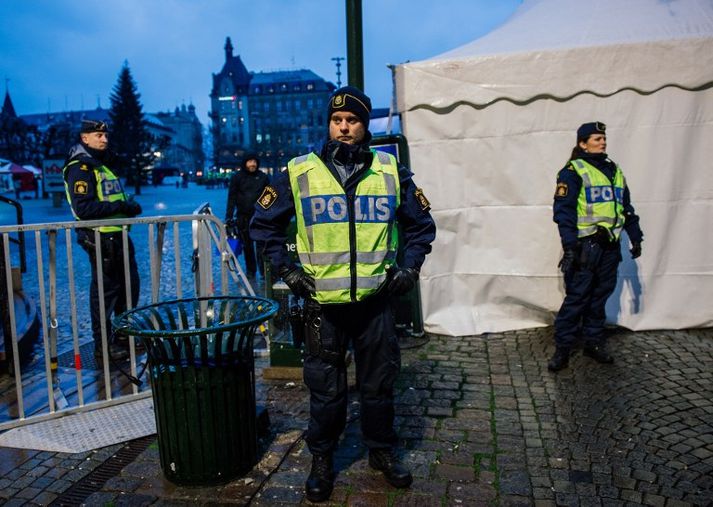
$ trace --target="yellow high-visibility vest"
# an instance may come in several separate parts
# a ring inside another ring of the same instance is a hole
[[[582,159],[575,159],[570,162],[571,167],[576,171],[581,178],[583,183],[578,196],[577,211],[578,238],[586,237],[596,233],[598,225],[608,230],[611,238],[618,240],[624,224],[624,215],[623,200],[626,183],[622,172],[617,164],[613,183],[607,176],[594,166]]]
[[[396,211],[400,203],[400,186],[396,161],[393,156],[373,149],[373,163],[357,186],[354,199],[349,198],[341,185],[317,155],[312,153],[291,160],[288,165],[288,172],[295,204],[297,229],[297,249],[304,271],[315,278],[316,301],[326,304],[347,303],[362,300],[376,291],[386,279],[387,267],[394,265],[398,243],[396,220]]]
[[[97,183],[96,190],[97,197],[99,201],[103,201],[114,202],[127,200],[119,178],[107,167],[103,165],[93,168],[93,172]],[[106,233],[113,232],[121,232],[122,226],[102,226],[98,228],[100,232]],[[77,221],[81,219],[76,215],[73,207],[68,186],[65,178],[65,191],[72,213]],[[69,162],[63,169],[63,174],[65,174],[68,168],[73,165],[82,162],[76,159]],[[104,218],[108,219],[123,218],[127,215],[121,214],[115,214]]]

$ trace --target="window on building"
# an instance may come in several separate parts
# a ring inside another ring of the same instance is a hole
[[[265,112],[269,112],[270,110],[270,104],[267,100],[265,103],[264,101],[264,110]]]
[[[256,143],[260,144],[261,142],[262,144],[262,134],[260,133],[256,133],[255,138]]]
[[[270,133],[266,133],[268,134],[265,134],[265,140],[268,144],[269,143],[271,138],[271,134]]]
[[[233,142],[236,142],[236,135],[234,134],[232,134],[231,138]]]
[[[314,100],[310,98],[310,99],[307,100],[307,105],[308,109],[313,109],[314,107]]]
[[[296,99],[294,102],[294,107],[296,111],[299,111],[301,107],[300,100]]]
[[[276,101],[276,110],[277,112],[281,112],[282,110],[282,106],[283,104],[281,100],[277,100],[279,101]]]
[[[237,104],[238,110],[242,110],[243,108],[243,102],[242,100],[238,100]]]
[[[294,83],[292,89],[294,92],[299,92],[301,89],[301,87],[299,83]]]
[[[239,141],[241,145],[244,143],[244,135],[242,131],[239,134]]]
[[[299,136],[296,141],[298,145],[301,144],[302,144],[302,138],[303,137]]]
[[[244,117],[242,116],[240,116],[239,121],[239,122],[242,126],[244,123]]]
[[[253,92],[256,94],[260,94],[262,91],[262,87],[259,85],[255,85],[253,88]]]
[[[226,117],[222,117],[221,120],[223,123],[227,123],[227,119]]]
[[[287,91],[288,87],[286,83],[281,83],[280,86],[280,91],[285,92]]]
[[[307,82],[306,88],[309,92],[310,91],[314,90],[314,83],[310,83],[312,82],[308,83]]]
[[[273,94],[275,91],[275,87],[272,85],[270,85],[267,91],[269,92],[267,93]]]

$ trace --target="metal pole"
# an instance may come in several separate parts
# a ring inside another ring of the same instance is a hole
[[[362,16],[361,0],[346,0],[347,40],[347,54],[348,84],[364,91],[363,55]]]

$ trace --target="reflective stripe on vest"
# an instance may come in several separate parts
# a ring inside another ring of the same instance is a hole
[[[121,201],[127,201],[120,181],[108,167],[102,165],[93,169],[94,174],[97,184],[96,188],[97,200],[102,201],[114,202]],[[102,233],[117,232],[123,231],[121,226],[101,226],[97,229]],[[73,207],[67,183],[65,179],[65,193],[75,220],[81,220],[76,215]],[[72,160],[63,168],[63,175],[70,166],[81,162],[78,160]],[[115,214],[104,218],[109,219],[123,218],[127,215],[121,214]]]
[[[374,155],[372,164],[357,186],[353,203],[348,199],[343,188],[323,162],[313,153],[293,159],[287,166],[295,205],[297,224],[297,250],[304,270],[315,278],[316,301],[327,304],[359,301],[374,293],[386,279],[386,268],[395,262],[398,241],[396,230],[396,211],[400,203],[400,188],[395,157],[385,153],[372,151]]]
[[[582,179],[582,186],[578,197],[577,210],[577,216],[578,238],[586,237],[596,233],[598,226],[605,228],[613,239],[619,239],[624,222],[623,196],[626,183],[622,172],[617,165],[613,182],[596,167],[581,159],[574,159],[569,163]]]

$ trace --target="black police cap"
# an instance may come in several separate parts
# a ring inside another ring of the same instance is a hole
[[[82,120],[80,133],[106,132],[108,132],[108,127],[107,123],[102,121],[88,120]]]
[[[597,134],[605,134],[606,130],[606,125],[601,122],[589,122],[581,125],[577,130],[577,141],[588,139],[590,135]]]

